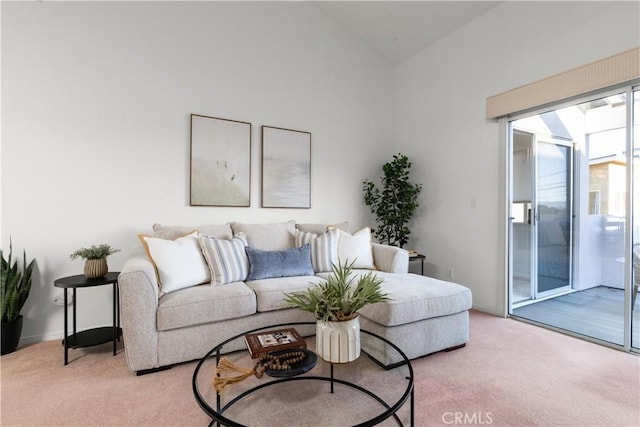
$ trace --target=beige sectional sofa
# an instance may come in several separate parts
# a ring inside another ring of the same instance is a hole
[[[352,234],[347,231],[348,223],[338,224],[333,227],[317,224],[300,224],[290,221],[281,223],[254,224],[236,223],[191,227],[154,225],[152,233],[141,238],[148,254],[127,261],[119,277],[120,312],[127,363],[131,371],[141,374],[169,367],[174,364],[201,358],[215,345],[230,337],[258,327],[293,322],[314,322],[312,315],[297,309],[285,308],[282,302],[282,294],[306,288],[328,276],[327,261],[354,261],[357,273],[373,268],[384,278],[383,289],[391,297],[392,301],[366,306],[360,313],[361,328],[382,336],[396,344],[411,358],[464,345],[468,340],[468,311],[471,307],[471,291],[461,285],[408,273],[408,253],[404,250],[371,242],[368,228]],[[245,245],[263,255],[283,254],[307,262],[305,257],[311,256],[310,268],[305,264],[305,275],[292,275],[271,262],[260,270],[258,259],[252,265],[242,254]],[[382,364],[388,366],[398,362],[382,348],[377,348],[363,335],[361,349]],[[227,249],[236,244],[236,262],[242,269],[236,274],[221,275],[219,270],[228,267]],[[187,276],[193,276],[192,283],[180,283],[180,270]],[[304,336],[314,333],[313,326],[298,327]],[[200,243],[200,259],[196,260],[194,245]],[[188,250],[192,251],[189,259],[181,258]],[[211,251],[217,244],[222,250]],[[246,280],[251,274],[256,280]]]

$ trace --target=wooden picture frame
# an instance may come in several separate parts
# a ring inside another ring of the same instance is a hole
[[[311,208],[311,133],[307,132],[268,126],[262,126],[262,190],[261,207],[266,208]]]
[[[251,123],[194,114],[191,114],[190,157],[190,206],[218,206],[249,207],[251,198],[250,190],[251,182]]]

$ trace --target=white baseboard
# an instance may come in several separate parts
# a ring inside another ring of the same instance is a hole
[[[21,336],[20,340],[20,344],[24,345],[28,345],[37,343],[42,342],[54,340],[61,340],[64,338],[62,333],[53,332],[55,333],[52,333],[41,335]]]

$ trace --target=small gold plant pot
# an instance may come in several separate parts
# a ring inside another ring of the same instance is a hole
[[[84,275],[88,278],[98,278],[102,277],[106,275],[108,271],[108,267],[106,258],[99,259],[90,259],[86,260],[84,268]]]

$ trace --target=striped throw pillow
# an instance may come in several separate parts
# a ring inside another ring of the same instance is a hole
[[[295,236],[295,243],[298,248],[309,243],[311,250],[311,261],[314,272],[332,272],[332,263],[338,264],[338,243],[339,229],[332,229],[318,236],[316,233],[296,231]]]
[[[217,285],[246,280],[248,273],[248,259],[244,248],[248,245],[245,235],[240,233],[230,240],[220,239],[204,235],[200,235],[199,243],[210,270],[211,276],[211,285]]]

